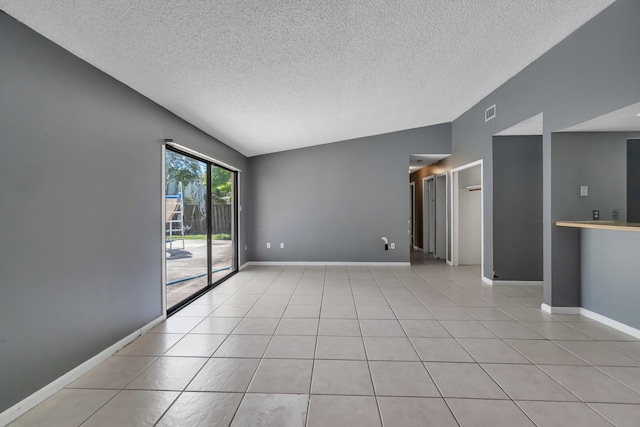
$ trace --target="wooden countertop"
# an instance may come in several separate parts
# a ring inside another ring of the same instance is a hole
[[[555,226],[564,227],[584,228],[593,229],[619,230],[630,231],[640,231],[640,223],[630,223],[615,221],[557,221]]]

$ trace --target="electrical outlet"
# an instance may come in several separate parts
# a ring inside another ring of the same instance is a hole
[[[267,249],[271,248],[270,242],[267,242],[266,245]]]
[[[595,220],[599,220],[600,218],[599,214],[599,210],[593,210],[592,213],[592,219]]]
[[[249,245],[245,244],[245,251],[248,250],[248,246]]]
[[[394,250],[395,248],[396,250],[396,244],[394,243],[390,243],[390,249]]]
[[[284,249],[282,248],[284,248],[284,243],[280,243],[280,248]]]
[[[613,212],[613,220],[619,220],[619,211],[618,209],[614,209]]]

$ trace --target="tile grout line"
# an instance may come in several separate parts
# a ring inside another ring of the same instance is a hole
[[[261,358],[259,363],[257,364],[255,369],[250,380],[249,381],[244,392],[242,392],[242,397],[239,402],[237,408],[235,408],[234,412],[232,417],[230,417],[230,424],[232,424],[240,409],[240,407],[246,396],[248,389],[250,386],[261,363],[262,359],[263,358]],[[235,326],[237,327],[246,317],[247,312],[240,322]],[[266,348],[267,350],[269,344],[267,344],[263,353],[263,356],[266,351]],[[235,328],[230,332],[229,337],[233,331]],[[258,302],[256,301],[257,302],[253,304],[255,305]],[[264,291],[263,294],[261,295],[264,295]]]
[[[316,356],[318,344],[319,331],[322,308],[324,297],[324,288],[326,284],[326,271],[325,274],[325,278],[323,281],[323,287],[320,300],[320,309],[318,313],[318,325],[316,329],[315,343],[311,369],[311,375],[309,383],[309,387],[307,407],[304,424],[307,427],[309,422],[309,417],[311,405],[311,399],[312,395],[311,393],[313,385]]]

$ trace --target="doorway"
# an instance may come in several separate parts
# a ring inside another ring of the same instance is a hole
[[[423,193],[423,250],[425,253],[429,253],[435,256],[436,224],[436,196],[435,179],[434,175],[422,179]]]
[[[492,148],[493,168],[493,270],[492,279],[495,284],[531,284],[543,281],[543,162],[542,135],[520,135],[508,136],[493,136]]]
[[[435,246],[434,257],[438,259],[447,259],[447,237],[448,233],[447,214],[448,197],[447,192],[447,172],[435,176],[435,208],[434,212],[435,220]]]
[[[410,220],[409,218],[410,247],[411,249],[416,248],[415,241],[415,210],[416,206],[415,201],[415,184],[412,182],[410,182]]]
[[[165,284],[167,313],[171,314],[216,285],[237,271],[237,215],[236,202],[237,172],[207,160],[201,159],[172,147],[167,146],[165,152]]]
[[[451,262],[453,266],[464,265],[481,265],[481,274],[484,279],[483,250],[484,233],[483,228],[483,204],[482,189],[483,161],[479,160],[452,170],[452,245]]]

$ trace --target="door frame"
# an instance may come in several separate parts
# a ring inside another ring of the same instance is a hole
[[[452,177],[451,182],[452,197],[451,204],[451,222],[452,228],[451,242],[452,246],[451,251],[451,266],[459,266],[459,198],[459,172],[468,169],[478,166],[480,167],[480,186],[483,187],[483,160],[481,159],[476,161],[469,163],[451,170]],[[483,281],[487,282],[484,272],[484,199],[485,192],[482,190],[480,211],[481,237],[480,249],[481,257],[481,277]]]
[[[240,215],[241,207],[239,203],[240,191],[239,186],[240,170],[226,163],[222,162],[178,144],[173,143],[173,140],[165,140],[162,146],[162,196],[161,201],[162,227],[161,265],[162,269],[161,278],[162,310],[165,317],[172,315],[195,300],[200,296],[214,288],[237,273],[239,269]],[[232,226],[233,237],[232,242],[232,269],[231,273],[215,282],[211,283],[212,250],[211,245],[211,239],[212,219],[210,214],[207,218],[207,286],[196,292],[190,297],[175,306],[169,312],[167,307],[166,264],[166,246],[165,241],[166,235],[166,159],[167,150],[189,157],[206,164],[207,172],[206,206],[211,207],[211,171],[214,166],[223,168],[232,172],[233,203]]]
[[[422,179],[423,195],[423,207],[422,205],[423,213],[422,217],[423,233],[423,244],[422,251],[425,253],[434,252],[431,247],[430,240],[430,214],[429,210],[430,206],[430,202],[429,197],[427,197],[428,186],[428,182],[432,180],[435,184],[435,175],[431,175]],[[434,184],[433,192],[436,192]]]
[[[410,246],[415,249],[417,248],[415,244],[415,213],[416,209],[415,198],[415,182],[410,182],[411,197],[410,202],[411,203],[410,210],[410,217],[409,221],[410,225],[409,234],[410,232]]]
[[[450,229],[448,214],[447,216],[449,203],[448,184],[449,180],[447,171],[435,176],[436,200],[436,209],[438,209],[438,197],[443,197],[441,194],[440,196],[437,188],[438,178],[445,178],[444,189],[444,219],[445,224],[444,229],[444,237],[445,245],[444,254],[440,254],[437,250],[438,246],[437,241],[438,236],[437,229],[438,225],[437,216],[437,211],[436,214],[436,245],[435,243],[436,252],[434,252],[434,257],[441,259],[448,259],[448,253],[449,239],[446,237],[449,236],[449,227]]]
[[[163,245],[160,246],[161,252],[160,251],[161,267],[161,280],[160,284],[161,288],[162,304],[162,314],[166,319],[167,313],[167,304],[166,281],[166,152],[167,142],[165,141],[162,145],[161,173],[162,192],[161,203],[161,233]]]

